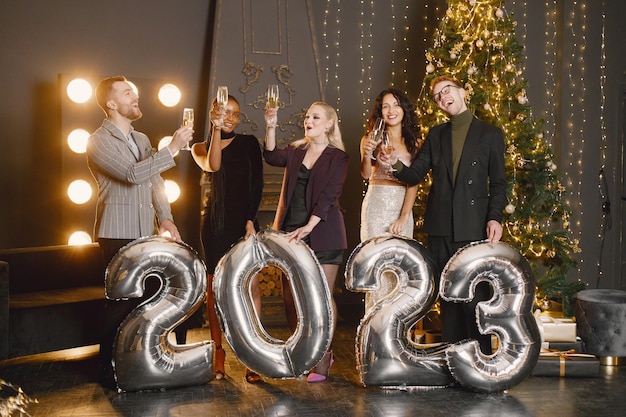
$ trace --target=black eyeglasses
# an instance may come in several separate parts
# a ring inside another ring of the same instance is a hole
[[[452,87],[457,88],[462,88],[458,86],[453,84],[449,84],[445,86],[441,89],[441,90],[433,95],[433,99],[437,104],[440,100],[442,95],[446,95],[450,92],[450,88]]]

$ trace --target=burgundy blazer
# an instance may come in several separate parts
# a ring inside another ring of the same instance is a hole
[[[308,214],[318,216],[321,220],[310,234],[310,247],[315,251],[342,250],[347,248],[347,241],[345,224],[339,201],[347,175],[348,159],[347,153],[339,149],[328,146],[319,157],[311,170],[305,198]],[[306,148],[290,146],[280,149],[276,148],[272,151],[264,150],[264,158],[269,165],[281,167],[285,167],[281,192],[273,225],[273,230],[282,230],[283,223],[296,185],[298,173],[306,152]]]

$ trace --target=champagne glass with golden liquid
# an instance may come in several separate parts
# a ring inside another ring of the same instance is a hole
[[[383,152],[387,155],[391,155],[393,153],[394,147],[393,147],[389,133],[387,131],[383,131],[382,134],[382,142],[381,144]],[[390,171],[395,171],[395,169],[391,168],[391,166],[390,165],[389,170]]]
[[[188,126],[193,129],[194,123],[194,109],[192,108],[184,108],[183,111],[183,117],[182,122],[183,126]],[[181,150],[191,150],[191,149],[188,142]]]
[[[279,106],[279,86],[275,84],[272,84],[268,86],[267,95],[267,106],[271,108],[275,108]]]
[[[382,139],[382,136],[384,132],[385,124],[383,119],[381,118],[377,118],[373,126],[373,128],[369,135],[375,142],[380,143]],[[366,156],[373,160],[377,159],[373,156],[373,152],[366,155]]]

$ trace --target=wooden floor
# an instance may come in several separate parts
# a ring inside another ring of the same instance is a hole
[[[26,411],[32,417],[73,416],[89,417],[182,416],[300,416],[315,417],[356,416],[370,417],[431,416],[621,416],[626,415],[626,366],[602,367],[600,378],[529,377],[506,393],[490,394],[478,394],[459,387],[452,387],[427,390],[385,390],[360,386],[354,352],[356,325],[340,324],[335,333],[333,348],[336,358],[329,381],[309,385],[304,379],[292,380],[265,380],[261,384],[251,385],[244,381],[244,368],[227,348],[226,380],[214,380],[206,385],[152,392],[117,393],[102,386],[98,381],[98,346],[0,362],[0,378],[22,388],[25,394],[38,402],[27,405]],[[208,339],[208,329],[197,329],[189,332],[188,342]],[[7,394],[6,389],[0,392],[0,402]]]

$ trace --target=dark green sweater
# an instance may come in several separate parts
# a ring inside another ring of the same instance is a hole
[[[456,179],[457,172],[464,144],[473,116],[469,109],[455,116],[450,116],[451,126],[452,130],[451,134],[452,138],[452,158],[453,174],[452,178],[454,187]]]

